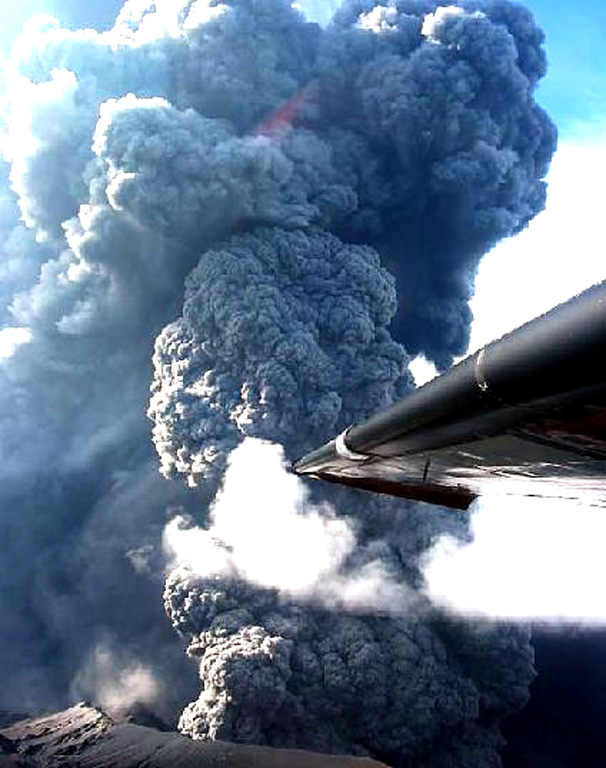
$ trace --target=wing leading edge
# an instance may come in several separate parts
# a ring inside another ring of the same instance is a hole
[[[293,472],[380,493],[384,493],[465,510],[477,496],[488,494],[517,495],[574,499],[590,505],[606,506],[606,383],[602,368],[606,349],[606,282],[599,284],[487,346],[389,408],[301,458],[293,466]]]

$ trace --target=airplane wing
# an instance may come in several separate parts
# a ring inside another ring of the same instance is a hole
[[[386,410],[349,429],[330,442],[301,458],[292,466],[295,473],[369,490],[466,510],[476,497],[487,494],[534,496],[570,499],[606,507],[606,282],[602,282],[480,350]]]

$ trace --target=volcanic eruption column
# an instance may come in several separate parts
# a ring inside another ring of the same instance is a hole
[[[27,85],[12,101],[11,183],[28,229],[40,235],[24,274],[10,274],[19,291],[6,311],[20,324],[33,327],[69,369],[92,371],[103,402],[129,367],[118,401],[100,413],[138,414],[146,341],[172,312],[187,275],[182,318],[164,328],[156,342],[150,418],[163,473],[209,491],[218,489],[233,451],[247,437],[279,442],[291,459],[409,390],[408,354],[423,353],[443,369],[467,348],[471,316],[468,303],[479,258],[499,239],[519,231],[545,204],[544,176],[555,145],[555,129],[531,96],[545,68],[541,33],[526,10],[506,2],[464,3],[458,7],[408,0],[381,7],[361,2],[346,4],[323,30],[280,0],[127,3],[111,33],[68,33],[49,21],[28,32],[13,55],[13,67]],[[351,752],[381,757],[396,766],[499,765],[499,719],[523,705],[534,673],[528,636],[520,629],[466,625],[423,605],[418,558],[445,531],[465,538],[467,525],[460,515],[316,487],[308,503],[322,515],[346,519],[356,542],[339,564],[341,579],[379,565],[386,582],[416,596],[409,606],[332,605],[220,570],[205,575],[177,566],[165,582],[166,611],[200,663],[203,691],[181,716],[181,730],[193,736]],[[36,259],[43,264],[37,285],[24,288],[31,276]],[[34,140],[30,146],[15,139],[23,125]],[[56,117],[56,131],[46,131],[45,115]],[[120,429],[105,439],[126,445]],[[100,362],[102,345],[113,353]]]

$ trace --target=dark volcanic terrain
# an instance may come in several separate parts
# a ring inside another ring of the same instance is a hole
[[[85,703],[81,703],[67,710],[39,717],[22,719],[11,723],[12,717],[2,712],[0,722],[0,768],[40,766],[51,768],[74,766],[81,768],[183,768],[336,768],[381,768],[382,764],[372,760],[361,758],[321,755],[301,751],[213,742],[193,741],[173,731],[164,731],[130,722],[118,722],[100,710]]]

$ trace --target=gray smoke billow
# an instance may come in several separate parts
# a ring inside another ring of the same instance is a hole
[[[156,373],[149,413],[155,421],[154,438],[165,474],[183,473],[192,484],[223,471],[225,459],[245,435],[283,443],[296,453],[334,434],[337,430],[392,402],[408,385],[405,350],[390,337],[387,326],[397,307],[393,280],[380,266],[378,254],[367,246],[349,245],[323,230],[312,228],[293,230],[258,228],[247,234],[237,236],[206,252],[187,280],[183,319],[166,327],[156,342],[154,361]]]
[[[420,352],[443,368],[467,347],[474,276],[480,258],[496,241],[523,228],[544,205],[546,169],[555,146],[555,130],[532,96],[545,67],[541,33],[523,7],[499,0],[440,7],[434,1],[348,2],[323,29],[281,0],[129,2],[109,32],[69,31],[47,16],[29,24],[9,57],[2,116],[0,316],[4,329],[21,328],[29,339],[0,364],[0,462],[3,563],[0,573],[3,707],[54,706],[94,688],[111,667],[117,692],[133,673],[164,715],[196,697],[180,649],[161,611],[162,540],[169,508],[178,508],[194,534],[220,512],[211,502],[244,438],[277,442],[291,459],[410,390],[409,357]],[[181,729],[194,736],[368,754],[405,766],[499,765],[500,719],[524,704],[533,675],[531,648],[524,630],[459,622],[443,615],[422,597],[421,556],[442,532],[465,539],[467,524],[460,515],[314,487],[308,502],[321,511],[308,519],[346,519],[350,545],[330,572],[341,585],[372,571],[412,602],[373,609],[366,598],[346,604],[285,592],[280,584],[250,580],[242,570],[203,573],[175,566],[163,587],[166,611],[199,665],[204,688],[181,716]],[[149,413],[162,474],[158,473],[145,412],[153,379]]]

